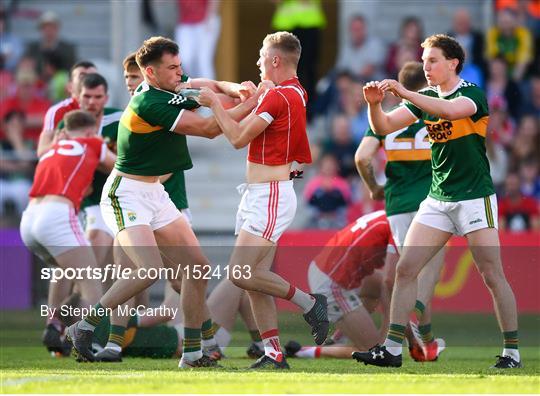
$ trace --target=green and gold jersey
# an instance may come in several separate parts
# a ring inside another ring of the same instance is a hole
[[[119,121],[122,115],[122,110],[113,108],[106,108],[104,110],[104,114],[102,118],[100,127],[97,134],[102,137],[111,151],[116,152],[116,145]],[[81,205],[81,210],[88,206],[99,205],[100,202],[102,190],[108,176],[109,175],[98,170],[95,170],[92,186],[92,191],[89,196],[85,197]],[[63,120],[58,124],[58,128],[61,129],[65,126]]]
[[[430,146],[427,136],[427,130],[422,120],[418,121],[408,127],[384,136],[376,134],[369,128],[365,135],[377,138],[386,152],[387,158],[385,173],[387,180],[384,187],[385,195],[385,209],[388,216],[417,211],[421,202],[427,197],[431,183],[431,158]]]
[[[188,208],[188,204],[186,188],[185,181],[185,176],[183,171],[177,171],[172,174],[163,184],[164,187],[174,205],[180,210]]]
[[[121,118],[118,133],[116,169],[131,174],[149,176],[158,176],[182,170],[190,169],[192,164],[187,145],[186,136],[173,132],[184,111],[194,109],[200,106],[196,102],[181,95],[155,88],[143,82],[136,90]]]
[[[470,117],[451,121],[432,116],[407,101],[405,105],[416,117],[424,120],[431,145],[432,177],[432,182],[429,195],[438,200],[452,202],[474,199],[484,197],[495,193],[490,173],[489,163],[486,155],[485,142],[489,117],[489,111],[487,102],[484,92],[474,84],[461,80],[454,90],[448,93],[439,93],[437,89],[432,86],[418,92],[424,95],[449,100],[461,97],[466,97],[476,105],[476,112]]]

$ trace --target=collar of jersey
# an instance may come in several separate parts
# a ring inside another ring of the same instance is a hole
[[[463,79],[460,79],[454,88],[447,92],[441,92],[439,86],[437,86],[437,90],[439,97],[446,97],[452,94],[458,90],[464,81]]]

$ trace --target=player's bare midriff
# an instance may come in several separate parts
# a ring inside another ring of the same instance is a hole
[[[67,198],[63,196],[55,195],[44,195],[46,196],[31,198],[29,202],[29,205],[33,205],[48,202],[60,202],[68,204],[71,207],[73,207],[73,204],[70,199]]]
[[[257,183],[262,183],[274,181],[285,181],[289,180],[289,177],[292,163],[281,165],[272,166],[259,164],[247,161],[246,174],[246,179],[248,184]]]
[[[116,169],[114,169],[111,173],[111,175],[116,176],[120,176],[128,178],[134,180],[149,183],[155,183],[159,181],[160,180],[160,176],[152,176],[136,175],[123,172]]]

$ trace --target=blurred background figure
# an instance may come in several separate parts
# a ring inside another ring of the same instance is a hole
[[[24,52],[24,45],[22,40],[16,35],[11,32],[8,25],[8,18],[7,11],[3,9],[2,5],[0,5],[0,57],[2,57],[3,65],[4,69],[10,72],[14,72],[19,61]]]
[[[536,200],[523,194],[520,189],[520,179],[518,173],[511,173],[507,175],[505,182],[504,194],[499,201],[499,225],[501,230],[508,230],[514,232],[519,232],[531,230],[536,230],[540,229],[540,221],[538,203]]]
[[[220,19],[218,11],[220,2],[217,0],[178,0],[178,22],[175,32],[175,40],[180,45],[182,62],[185,73],[193,77],[202,77],[211,79],[215,79],[214,56],[217,42],[220,32]]]
[[[25,54],[35,59],[38,75],[44,80],[45,61],[47,57],[51,55],[57,58],[59,69],[66,70],[70,69],[77,59],[76,49],[75,45],[70,42],[60,38],[60,31],[61,23],[57,14],[51,11],[45,11],[38,20],[38,27],[40,34],[40,39],[29,43]]]
[[[354,160],[355,153],[358,145],[353,141],[349,120],[346,115],[340,114],[334,117],[333,121],[332,136],[323,142],[322,151],[323,155],[329,154],[336,158],[338,163],[339,175],[346,179],[356,177],[357,173]]]
[[[509,68],[508,71],[509,76],[516,81],[520,82],[523,78],[529,64],[533,58],[533,45],[531,33],[526,27],[520,25],[516,12],[512,9],[508,8],[504,8],[497,12],[497,24],[488,30],[487,39],[487,55],[489,60],[501,55],[506,59]]]
[[[421,57],[423,51],[420,45],[424,38],[424,33],[422,23],[417,17],[409,16],[403,20],[400,27],[398,40],[390,44],[385,64],[385,69],[386,75],[393,79],[397,79],[397,74],[403,64],[409,61],[421,61]]]
[[[318,63],[321,44],[321,34],[326,25],[326,19],[321,4],[321,0],[272,0],[276,5],[276,9],[272,19],[272,29],[275,31],[287,31],[296,35],[300,42],[302,47],[302,52],[298,67],[298,76],[300,81],[306,90],[309,98],[307,110],[308,120],[312,118],[312,108],[315,101],[315,89]]]
[[[351,201],[351,190],[346,180],[339,175],[339,165],[335,157],[330,154],[324,154],[320,160],[318,173],[309,181],[304,190],[304,199],[309,206],[311,212],[308,221],[308,227],[325,229],[332,228],[341,228],[345,226],[347,222],[347,207]]]

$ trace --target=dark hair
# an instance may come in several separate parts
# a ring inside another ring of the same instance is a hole
[[[465,58],[465,54],[463,49],[457,40],[447,35],[443,34],[438,34],[427,37],[421,45],[422,48],[438,48],[442,50],[444,56],[447,60],[456,59],[458,60],[458,64],[456,68],[456,74],[458,74],[462,71]]]
[[[136,60],[136,52],[132,52],[123,60],[123,64],[124,70],[128,70],[130,68],[135,67],[139,68],[139,67]]]
[[[178,45],[171,39],[160,36],[156,36],[145,40],[140,48],[136,52],[136,61],[140,68],[143,68],[149,65],[159,63],[164,53],[168,53],[174,56],[179,53]]]
[[[69,71],[69,81],[71,81],[74,70],[78,68],[86,68],[84,69],[91,68],[96,68],[95,64],[89,61],[79,61],[72,66]]]
[[[365,16],[361,14],[353,14],[349,19],[349,24],[356,20],[360,21],[365,24],[366,22]]]
[[[12,119],[16,117],[22,119],[20,120],[24,120],[26,117],[25,118],[25,113],[19,110],[11,110],[13,111],[9,111],[4,117],[4,122],[8,123]]]
[[[96,118],[90,113],[86,111],[82,110],[74,110],[65,114],[63,120],[67,131],[75,131],[90,127],[94,127],[96,124]]]
[[[61,57],[55,52],[45,52],[43,56],[43,60],[45,64],[47,64],[51,65],[54,69],[58,70],[62,70],[63,68],[63,61]]]
[[[97,73],[91,73],[86,75],[82,78],[81,85],[80,84],[81,89],[83,88],[92,89],[97,87],[103,85],[106,93],[108,92],[108,85],[106,79],[101,75]]]
[[[417,91],[427,86],[427,83],[423,69],[422,62],[410,61],[404,64],[399,72],[398,77],[399,82],[407,89],[411,91]]]

